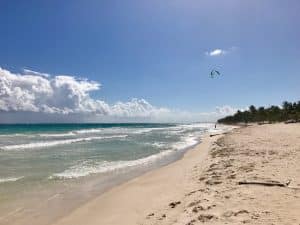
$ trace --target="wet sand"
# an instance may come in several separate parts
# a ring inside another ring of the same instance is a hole
[[[55,223],[55,225],[92,225],[96,224],[115,225],[120,224],[125,225],[184,224],[188,225],[201,224],[300,224],[300,124],[274,124],[272,125],[255,125],[236,129],[224,135],[206,136],[201,143],[192,150],[188,151],[183,158],[169,165],[147,173],[126,183],[117,186],[75,210]],[[250,184],[239,184],[239,182],[250,182]]]

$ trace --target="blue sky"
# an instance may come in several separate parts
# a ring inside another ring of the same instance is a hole
[[[226,1],[170,0],[162,1],[157,0],[81,1],[77,0],[71,1],[20,1],[0,1],[0,25],[1,29],[0,42],[0,67],[13,73],[20,73],[23,68],[55,75],[62,74],[86,78],[101,83],[101,89],[90,94],[92,98],[103,100],[109,104],[113,104],[118,101],[126,102],[133,98],[144,99],[157,107],[195,112],[212,112],[216,106],[229,105],[236,108],[243,108],[251,104],[260,105],[279,104],[284,100],[299,101],[300,67],[300,1],[263,0],[245,1],[230,0]],[[216,68],[221,72],[221,76],[215,79],[208,78],[212,68]],[[226,54],[209,55],[214,49],[221,49]]]

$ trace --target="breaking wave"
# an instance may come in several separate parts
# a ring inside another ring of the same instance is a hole
[[[171,146],[169,150],[162,151],[156,154],[152,155],[139,159],[135,160],[123,161],[117,161],[107,162],[107,161],[95,163],[84,162],[71,167],[64,171],[60,173],[56,173],[49,177],[49,179],[69,179],[82,177],[94,174],[111,172],[118,171],[135,167],[144,166],[154,163],[157,161],[169,156],[181,150],[184,150],[193,146],[199,143],[199,138],[190,135],[185,137],[182,141],[175,144]],[[160,142],[157,147],[160,146]]]
[[[126,135],[111,135],[113,136],[94,137],[78,138],[74,139],[58,140],[52,141],[38,142],[23,144],[13,145],[9,145],[0,147],[1,150],[21,150],[25,149],[49,147],[60,145],[70,144],[80,142],[86,142],[96,140],[106,139],[119,138],[124,138],[128,136]]]
[[[14,177],[0,178],[0,183],[14,182],[24,178],[24,176],[20,176],[22,177]]]
[[[86,162],[82,163],[82,164],[71,167],[68,169],[60,173],[56,173],[49,177],[49,179],[69,179],[82,177],[87,176],[92,174],[103,173],[111,172],[128,168],[136,167],[144,165],[148,165],[155,162],[156,160],[161,159],[165,157],[173,152],[172,150],[167,150],[169,151],[164,151],[159,153],[159,154],[152,155],[147,157],[135,160],[125,161],[115,161],[109,162],[105,161],[100,163],[95,163],[94,165],[90,165]]]

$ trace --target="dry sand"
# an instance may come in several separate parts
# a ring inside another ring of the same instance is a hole
[[[209,224],[289,224],[300,224],[300,124],[276,124],[272,125],[255,125],[236,129],[223,136],[205,137],[202,143],[186,154],[181,160],[146,174],[114,188],[89,202],[58,221],[55,225],[156,225],[174,224],[178,225]],[[289,185],[283,187],[275,186],[249,185],[239,185],[238,181],[256,181],[263,182],[278,181],[284,183],[290,180]]]

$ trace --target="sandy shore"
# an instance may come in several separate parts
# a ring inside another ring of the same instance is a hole
[[[201,224],[300,224],[300,124],[275,124],[273,125],[255,125],[236,129],[225,135],[204,138],[202,143],[192,150],[188,151],[182,159],[162,168],[155,170],[116,187],[87,203],[59,221],[54,225],[125,225],[184,224],[188,225]],[[268,186],[252,184],[240,185],[239,181],[264,182],[281,182],[284,186]]]

